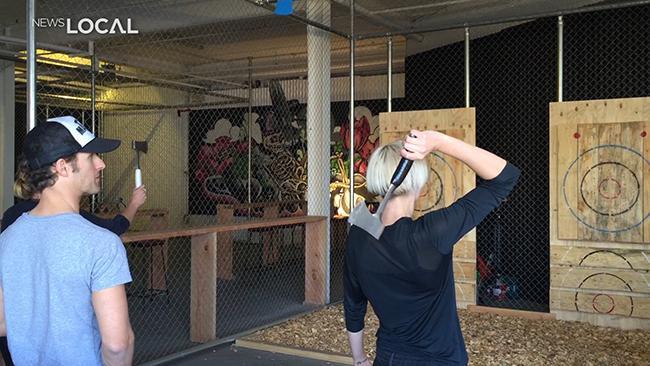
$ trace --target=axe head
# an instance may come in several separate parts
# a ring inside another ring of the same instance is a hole
[[[381,211],[374,214],[371,214],[365,202],[360,202],[354,209],[348,220],[349,224],[359,227],[378,240],[380,237],[384,229],[384,225],[380,219]]]
[[[146,141],[132,141],[132,147],[135,151],[142,152],[146,154],[148,151],[148,142]]]

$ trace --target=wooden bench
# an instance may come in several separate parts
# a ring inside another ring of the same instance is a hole
[[[304,302],[310,304],[326,304],[327,285],[326,278],[328,265],[327,240],[328,236],[327,227],[327,217],[321,216],[293,216],[273,219],[264,218],[238,223],[226,223],[203,227],[180,229],[175,230],[171,229],[128,233],[121,237],[125,244],[134,242],[154,240],[166,240],[177,237],[191,237],[191,291],[190,314],[190,337],[192,342],[206,342],[216,339],[217,280],[221,255],[219,241],[225,233],[230,233],[241,230],[268,228],[301,224],[305,225],[305,297]]]
[[[147,290],[167,292],[166,271],[168,248],[167,239],[163,240],[131,242],[130,246],[136,248],[148,248],[151,252],[149,275],[147,282]],[[169,226],[169,210],[164,208],[155,208],[151,209],[141,209],[136,212],[133,222],[130,223],[127,233],[122,236],[132,233],[147,231],[145,232],[167,229]],[[120,212],[107,211],[97,212],[96,216],[105,219],[112,219]]]
[[[217,219],[218,223],[231,223],[235,221],[235,217],[242,217],[271,219],[283,217],[305,216],[307,202],[302,200],[291,200],[293,201],[275,202],[249,203],[227,205],[223,204],[217,205]],[[257,232],[261,235],[262,249],[262,264],[267,265],[277,263],[280,258],[280,248],[281,238],[278,228],[268,227],[256,229],[249,229],[249,232]],[[233,278],[233,232],[224,232],[219,234],[218,240],[220,253],[219,260],[217,277],[221,279],[229,280]]]
[[[136,248],[150,249],[150,260],[148,284],[147,291],[155,293],[163,292],[167,293],[167,279],[166,275],[168,256],[168,239],[160,239],[162,240],[143,241],[129,243]],[[137,211],[133,222],[129,228],[129,233],[167,229],[169,226],[169,209],[143,209]]]

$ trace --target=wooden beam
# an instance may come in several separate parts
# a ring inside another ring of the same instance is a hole
[[[480,306],[476,305],[468,305],[466,310],[476,313],[489,313],[503,316],[514,317],[522,318],[532,320],[555,320],[556,318],[555,314],[538,312],[527,311],[511,309],[491,307]]]
[[[219,279],[230,280],[233,278],[233,235],[231,231],[226,231],[217,233],[217,276]],[[234,210],[231,206],[217,205],[217,219],[219,223],[228,222],[232,222]]]
[[[191,243],[191,296],[190,319],[190,338],[192,342],[197,342],[202,343],[216,339],[216,295],[217,277],[216,258],[217,236],[216,232],[193,236]]]
[[[279,242],[280,236],[277,232],[278,228],[274,230],[263,229],[261,233],[262,241],[262,261],[264,265],[267,265],[275,263],[279,261]],[[279,217],[279,205],[274,205],[276,206],[264,207],[263,218],[271,219]]]
[[[149,240],[159,240],[178,237],[201,235],[211,233],[215,233],[244,230],[258,228],[312,223],[327,220],[326,216],[293,216],[291,217],[272,219],[261,219],[251,220],[246,222],[221,224],[199,227],[146,231],[134,233],[129,233],[122,235],[121,239],[125,244],[131,242]]]
[[[601,327],[610,327],[625,330],[634,330],[639,329],[646,330],[650,330],[650,319],[645,319],[633,317],[625,317],[617,315],[586,313],[582,312],[559,310],[551,310],[553,314],[557,316],[557,319],[562,320],[586,322]]]
[[[166,273],[168,254],[168,239],[164,239],[150,244],[156,244],[151,247],[152,264],[150,268],[152,272],[150,278],[151,283],[150,285],[152,289],[157,290],[166,291],[167,289]],[[151,210],[149,214],[151,229],[157,230],[160,229],[167,229],[169,225],[168,218],[169,211],[166,209],[155,211]]]
[[[327,231],[327,221],[323,220],[305,224],[305,303],[312,304],[325,304],[327,300],[327,269],[328,267],[327,238],[329,234]]]
[[[277,345],[261,342],[252,341],[243,339],[237,339],[234,346],[238,347],[252,349],[263,351],[278,353],[296,356],[318,360],[326,361],[344,364],[353,364],[353,360],[352,357],[333,353],[311,351],[290,347]]]

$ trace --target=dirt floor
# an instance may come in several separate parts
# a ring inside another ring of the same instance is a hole
[[[553,320],[531,320],[488,314],[482,314],[459,310],[461,326],[464,335],[471,365],[650,365],[650,331],[626,331],[610,328],[598,327],[584,323]],[[311,350],[350,354],[344,324],[342,305],[337,305],[296,318],[276,326],[262,330],[246,338],[252,340]],[[378,320],[370,308],[366,320],[366,350],[372,358],[375,351],[375,333],[378,326]]]

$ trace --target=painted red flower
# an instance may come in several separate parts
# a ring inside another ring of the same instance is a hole
[[[370,129],[370,124],[365,116],[360,117],[362,118],[356,119],[355,117],[354,130],[354,146],[355,152],[361,152],[363,149],[363,145],[367,142],[371,132]],[[349,149],[350,135],[350,127],[349,122],[345,121],[342,125],[340,131],[340,136],[342,140],[343,145],[345,149]]]

